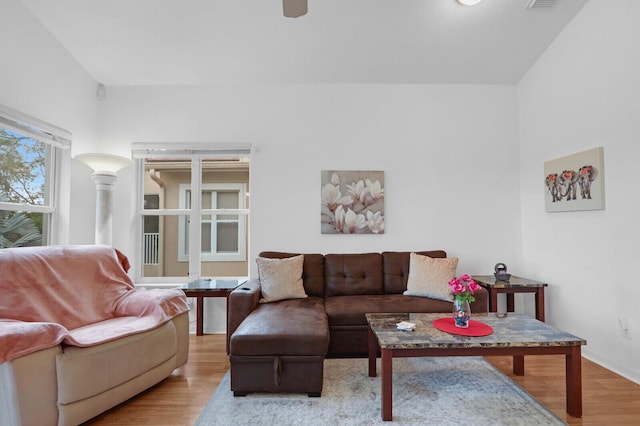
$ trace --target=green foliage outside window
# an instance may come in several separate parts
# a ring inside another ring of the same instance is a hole
[[[42,244],[41,226],[42,224],[42,215],[34,215],[40,219],[37,222],[31,215],[19,212],[0,211],[0,248],[31,246],[37,246]],[[39,221],[40,228],[36,225]]]
[[[45,177],[48,145],[5,129],[0,129],[0,202],[33,205],[41,205],[45,203]],[[36,245],[42,244],[43,213],[26,213],[7,210],[0,210],[0,248]]]

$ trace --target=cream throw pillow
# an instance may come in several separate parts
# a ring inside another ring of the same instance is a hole
[[[307,297],[303,285],[302,275],[304,255],[299,255],[290,258],[278,259],[263,258],[259,257],[256,259],[258,267],[259,276],[261,283],[262,297],[259,302],[264,303],[272,302],[280,300]]]
[[[448,258],[433,258],[414,253],[410,253],[410,258],[409,277],[408,275],[407,289],[403,295],[427,297],[440,300],[449,301],[453,301],[452,293],[448,282],[455,277],[458,261],[458,257]]]

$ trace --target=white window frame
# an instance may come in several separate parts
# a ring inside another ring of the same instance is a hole
[[[220,183],[210,184],[202,184],[201,192],[205,191],[218,192],[238,192],[239,201],[239,205],[237,209],[218,209],[216,205],[211,208],[200,208],[201,216],[208,215],[212,216],[211,225],[211,243],[214,251],[207,253],[201,253],[201,260],[204,262],[227,261],[247,261],[246,249],[245,220],[236,211],[245,209],[246,191],[246,185],[242,183]],[[238,251],[234,253],[226,252],[219,252],[215,251],[215,247],[217,227],[215,226],[219,221],[212,218],[218,215],[237,215],[238,219],[234,222],[238,223]],[[185,220],[179,220],[178,234],[179,242],[178,261],[189,261],[189,256],[186,249],[188,238]],[[191,190],[191,184],[179,184],[179,204],[180,208],[187,209],[186,202],[186,193]],[[215,203],[215,198],[211,201]]]
[[[62,188],[70,188],[71,144],[71,133],[63,129],[17,111],[4,105],[0,105],[0,127],[10,130],[50,146],[50,158],[46,167],[47,174],[45,191],[48,195],[48,204],[40,205],[21,203],[0,202],[0,210],[30,213],[40,213],[48,216],[47,225],[43,230],[43,245],[68,244],[69,238],[70,190],[63,191]]]
[[[201,194],[202,162],[212,158],[230,158],[245,157],[249,159],[254,148],[251,143],[149,143],[133,142],[132,147],[132,156],[135,160],[136,174],[136,218],[135,222],[136,242],[136,250],[139,260],[143,258],[143,243],[142,238],[143,217],[147,215],[154,216],[188,216],[191,223],[199,223],[202,214],[214,214],[215,210],[201,208],[200,197],[193,197],[191,209],[144,209],[144,187],[145,159],[174,159],[191,161],[191,187],[192,193]],[[201,277],[201,226],[189,227],[189,277],[143,277],[143,262],[135,262],[135,282],[142,284],[162,284],[188,282],[195,277]],[[245,216],[248,222],[249,208],[235,210],[229,209],[220,209],[226,214]]]

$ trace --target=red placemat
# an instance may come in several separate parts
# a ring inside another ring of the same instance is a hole
[[[453,318],[441,318],[433,321],[433,325],[436,329],[454,334],[477,337],[489,335],[493,333],[493,329],[488,325],[471,319],[469,323],[469,328],[460,328],[455,326],[455,322]]]

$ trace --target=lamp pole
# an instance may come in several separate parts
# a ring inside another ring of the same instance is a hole
[[[112,245],[112,209],[113,187],[117,179],[117,174],[105,171],[96,171],[91,175],[93,180],[96,185],[96,212],[95,235],[95,244]]]

